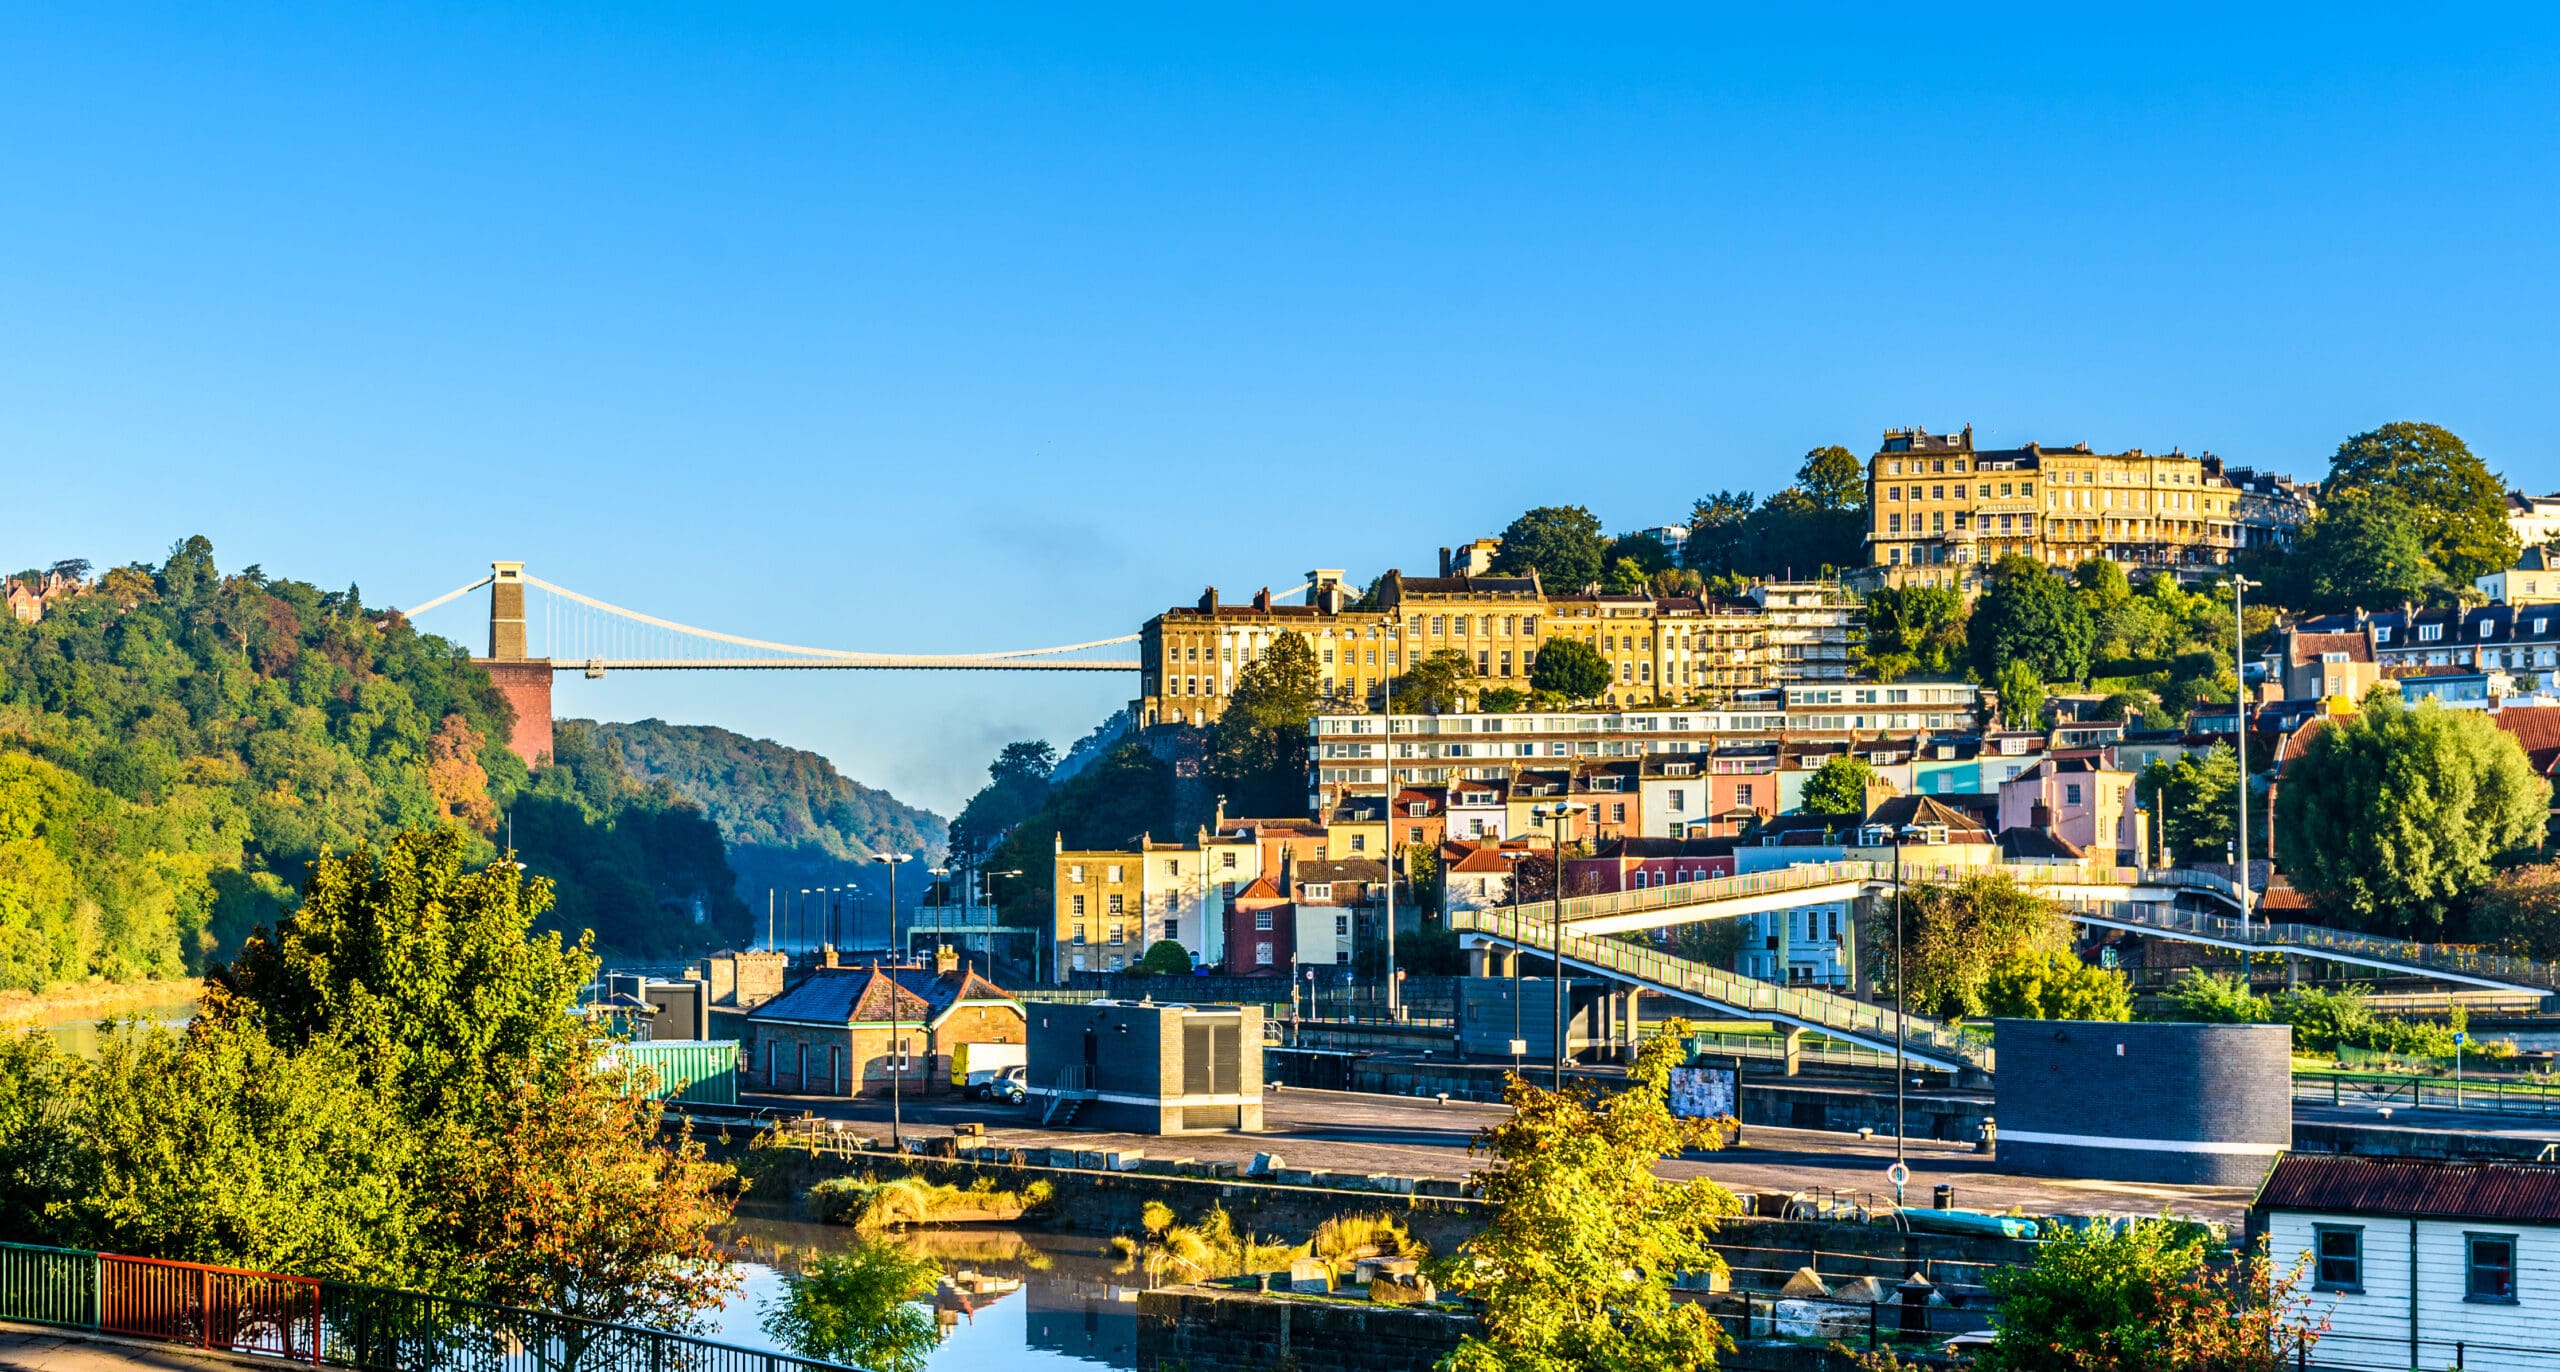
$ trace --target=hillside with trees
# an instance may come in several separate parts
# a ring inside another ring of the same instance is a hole
[[[289,908],[311,862],[396,831],[444,825],[465,834],[471,862],[494,860],[511,817],[522,861],[559,884],[553,927],[592,928],[605,947],[659,950],[703,943],[745,927],[708,819],[676,796],[635,783],[569,740],[555,765],[533,774],[505,747],[511,712],[463,647],[416,631],[397,611],[365,605],[357,588],[334,591],[249,568],[223,574],[205,538],[181,541],[162,564],[115,567],[77,593],[52,597],[39,621],[0,620],[0,987],[27,989],[95,977],[119,980],[197,973]]]
[[[946,847],[944,819],[844,776],[822,755],[712,726],[678,725],[652,719],[632,723],[577,724],[592,730],[599,745],[641,782],[662,787],[705,811],[717,827],[743,900],[760,911],[764,891],[850,885],[885,890],[886,882],[871,855],[892,851],[937,860]],[[925,886],[921,878],[900,886],[901,904],[912,905]]]

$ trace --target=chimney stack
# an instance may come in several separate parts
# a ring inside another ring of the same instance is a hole
[[[959,955],[949,944],[937,944],[934,955],[934,970],[937,976],[950,976],[959,970]]]

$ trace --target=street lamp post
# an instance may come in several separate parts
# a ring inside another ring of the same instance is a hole
[[[896,932],[897,913],[896,882],[898,864],[911,859],[912,854],[876,853],[872,860],[887,868],[889,887],[889,918],[892,940],[891,988],[889,996],[891,1042],[889,1061],[892,1096],[892,1150],[902,1153],[902,1084],[905,1062],[897,997],[899,991]]]
[[[1387,655],[1381,678],[1381,748],[1384,797],[1381,814],[1386,875],[1384,905],[1385,941],[1389,1017],[1391,1022],[1401,1021],[1399,991],[1395,955],[1395,892],[1397,844],[1394,839],[1394,805],[1396,794],[1392,731],[1392,685],[1399,639],[1394,621],[1382,627],[1383,648]]]
[[[2245,673],[2245,629],[2242,613],[2244,588],[2260,585],[2235,572],[2231,582],[2234,602],[2235,648],[2234,654],[2236,691],[2235,752],[2239,771],[2236,880],[2242,940],[2248,939],[2251,909],[2248,844],[2249,795],[2247,757],[2248,712]]]
[[[1521,893],[1520,862],[1533,855],[1529,850],[1498,849],[1498,853],[1511,865],[1507,893],[1511,910],[1512,952],[1509,957],[1511,976],[1511,1000],[1514,1012],[1514,1024],[1509,1046],[1514,1060],[1514,1076],[1520,1072],[1524,1047],[1521,999],[1521,950],[1519,946]],[[1444,876],[1444,898],[1448,887]]]
[[[1553,947],[1554,1036],[1551,1059],[1551,1089],[1561,1092],[1566,1033],[1566,976],[1562,958],[1564,933],[1561,907],[1563,882],[1561,836],[1564,826],[1588,806],[1570,801],[1533,807],[1533,819],[1549,828],[1552,873]]]
[[[1908,1070],[1905,1052],[1906,1032],[1905,988],[1907,972],[1904,950],[1903,846],[1918,830],[1918,826],[1906,824],[1894,832],[1894,901],[1896,1090],[1895,1094],[1896,1122],[1894,1134],[1895,1162],[1893,1175],[1898,1178],[1908,1175],[1905,1157],[1905,1113]],[[1902,1204],[1902,1182],[1896,1181],[1897,1210]]]
[[[936,951],[940,949],[944,940],[944,909],[949,893],[950,868],[947,864],[929,869],[930,874],[936,878],[936,895],[934,936]]]

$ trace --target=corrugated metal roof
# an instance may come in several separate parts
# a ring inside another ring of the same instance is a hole
[[[2279,1160],[2261,1189],[2255,1205],[2262,1209],[2560,1224],[2560,1166],[2515,1162],[2455,1162],[2320,1155],[2289,1154]]]

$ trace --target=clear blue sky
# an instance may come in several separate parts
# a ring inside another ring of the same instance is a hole
[[[2341,436],[2399,417],[2447,423],[2522,486],[2560,486],[2553,187],[2560,184],[2560,68],[2551,11],[2239,14],[2222,7],[2099,23],[2050,5],[1968,20],[1941,6],[1740,17],[1507,13],[1479,5],[1373,13],[1032,6],[902,22],[866,5],[11,6],[0,26],[0,563],[149,558],[202,531],[223,559],[415,604],[504,557],[605,599],[757,636],[862,648],[999,649],[1122,633],[1212,581],[1239,595],[1319,565],[1414,568],[1534,502],[1587,503],[1615,529],[1676,520],[1706,490],[1779,485],[1805,449],[1915,422],[2003,439],[2202,449],[2315,477]],[[1006,738],[1073,739],[1130,694],[1112,679],[799,675],[564,682],[563,712],[715,722],[825,751],[854,775],[948,811]],[[429,621],[477,637],[472,609]]]

